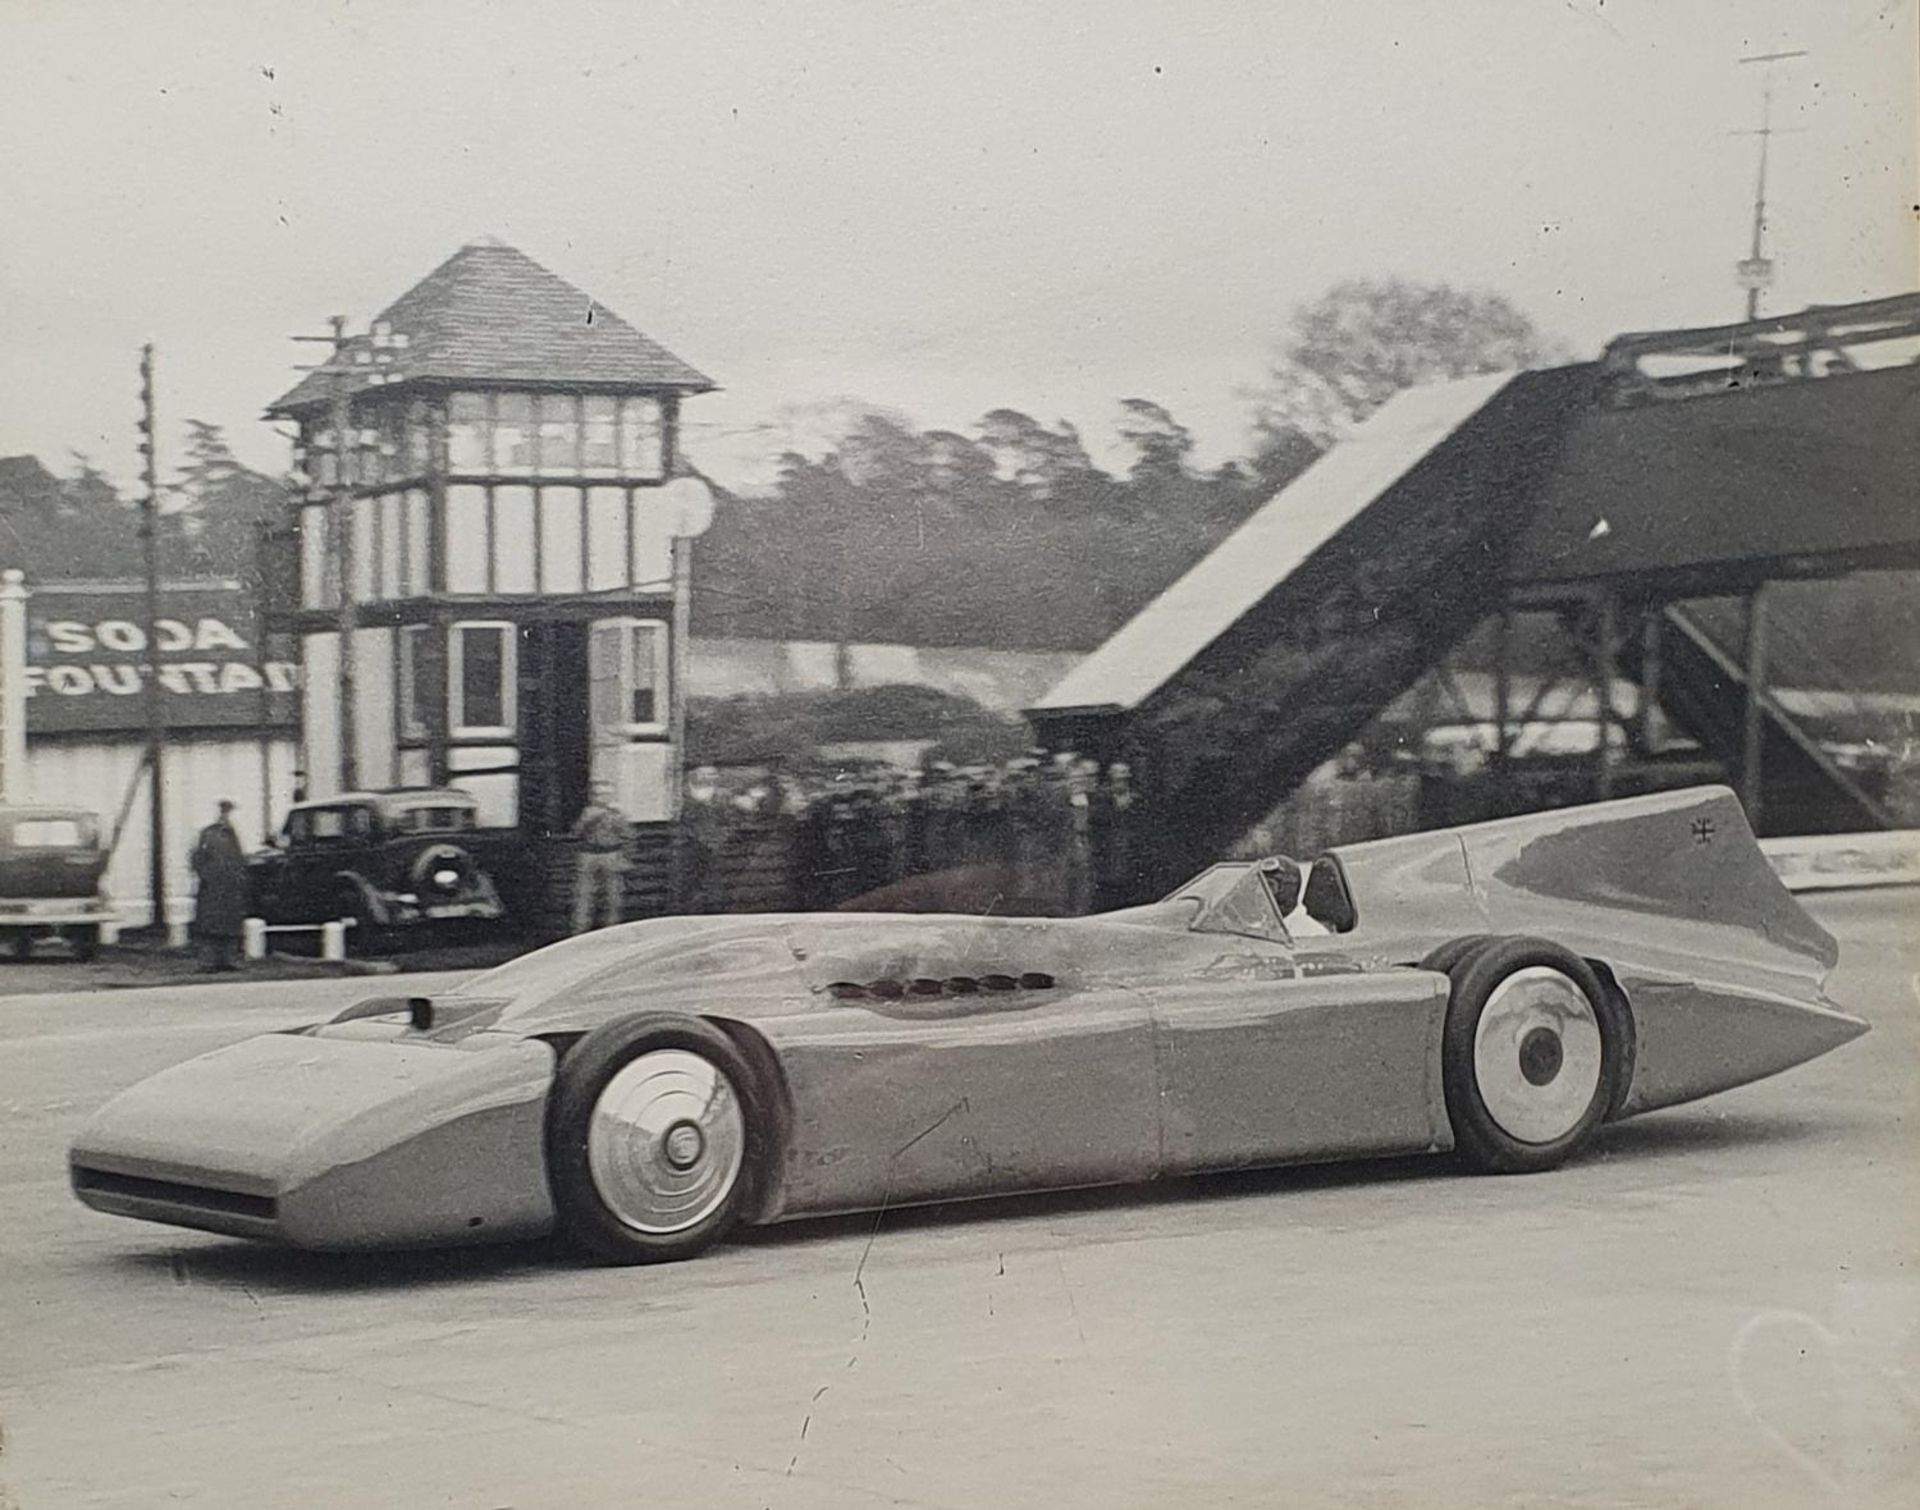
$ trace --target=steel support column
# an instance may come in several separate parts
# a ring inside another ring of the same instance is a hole
[[[1649,756],[1657,754],[1659,749],[1659,706],[1662,670],[1664,611],[1660,604],[1647,606],[1641,624],[1641,642],[1638,719],[1639,725],[1638,736],[1642,755]]]
[[[1513,612],[1510,601],[1503,599],[1497,619],[1495,648],[1495,738],[1491,763],[1496,770],[1504,770],[1508,762],[1511,713],[1511,648],[1513,625]]]
[[[1610,584],[1599,588],[1595,608],[1595,643],[1593,655],[1593,677],[1596,706],[1597,739],[1595,757],[1595,792],[1600,801],[1612,796],[1615,757],[1611,737],[1615,721],[1613,694],[1617,640],[1617,612],[1614,592]]]
[[[1767,678],[1767,596],[1765,583],[1756,586],[1748,596],[1744,656],[1745,700],[1740,785],[1740,795],[1752,828],[1761,832],[1763,801],[1763,767],[1764,701]]]

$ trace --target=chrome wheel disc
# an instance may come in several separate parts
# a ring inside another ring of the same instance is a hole
[[[704,1057],[686,1050],[664,1049],[639,1055],[614,1074],[600,1093],[589,1120],[587,1147],[589,1169],[595,1188],[611,1214],[623,1224],[646,1235],[665,1236],[691,1229],[720,1209],[738,1181],[744,1159],[746,1136],[740,1101],[728,1077]]]
[[[1603,1059],[1600,1029],[1592,1004],[1580,986],[1564,973],[1545,966],[1517,970],[1497,984],[1480,1015],[1474,1038],[1475,1083],[1487,1112],[1504,1132],[1522,1143],[1547,1144],[1572,1132],[1586,1113],[1600,1084]]]

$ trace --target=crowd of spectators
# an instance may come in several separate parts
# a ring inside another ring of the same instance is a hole
[[[689,774],[683,817],[696,907],[718,910],[727,905],[726,880],[746,863],[746,856],[778,846],[790,859],[798,906],[835,906],[912,878],[990,866],[1017,877],[1026,893],[1067,910],[1085,910],[1099,892],[1099,868],[1116,845],[1095,841],[1120,834],[1132,799],[1129,769],[1073,756],[1036,751],[999,765],[932,763],[917,771],[878,763],[736,768],[698,767]]]

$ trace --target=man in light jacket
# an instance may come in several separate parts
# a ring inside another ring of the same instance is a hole
[[[596,781],[591,788],[591,799],[573,826],[573,836],[580,844],[576,872],[572,931],[575,935],[622,921],[628,850],[633,836],[629,821],[614,803],[610,784]]]

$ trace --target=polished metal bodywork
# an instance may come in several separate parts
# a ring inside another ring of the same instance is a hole
[[[428,1026],[415,1026],[403,1001],[376,1002],[330,1024],[255,1040],[162,1073],[103,1108],[73,1146],[78,1194],[99,1209],[322,1247],[485,1239],[545,1230],[554,1221],[544,1162],[544,1106],[556,1061],[583,1032],[636,1011],[686,1013],[726,1032],[757,1067],[771,1158],[752,1183],[751,1221],[1270,1164],[1450,1149],[1441,1047],[1451,982],[1416,964],[1436,942],[1466,934],[1524,934],[1557,942],[1588,958],[1628,1007],[1614,1115],[1668,1105],[1788,1068],[1865,1030],[1820,994],[1837,949],[1772,876],[1729,792],[1712,787],[1335,850],[1307,894],[1344,893],[1343,933],[1280,912],[1300,880],[1290,866],[1219,866],[1157,905],[1081,920],[841,913],[664,919],[614,928],[525,956],[433,1001]],[[1492,1109],[1517,1138],[1552,1139],[1598,1076],[1598,1026],[1554,981],[1526,975],[1490,1011],[1486,1033],[1520,1035],[1487,1062],[1510,1066]],[[608,1098],[599,1156],[610,1210],[642,1231],[698,1219],[710,1190],[681,1190],[632,1152],[667,1148],[663,1118],[691,1120],[720,1146],[701,1168],[731,1173],[727,1105],[662,1063]],[[1568,1077],[1559,1092],[1538,1093],[1522,1036],[1548,1023]],[[225,1192],[253,1198],[250,1208],[222,1207]]]

